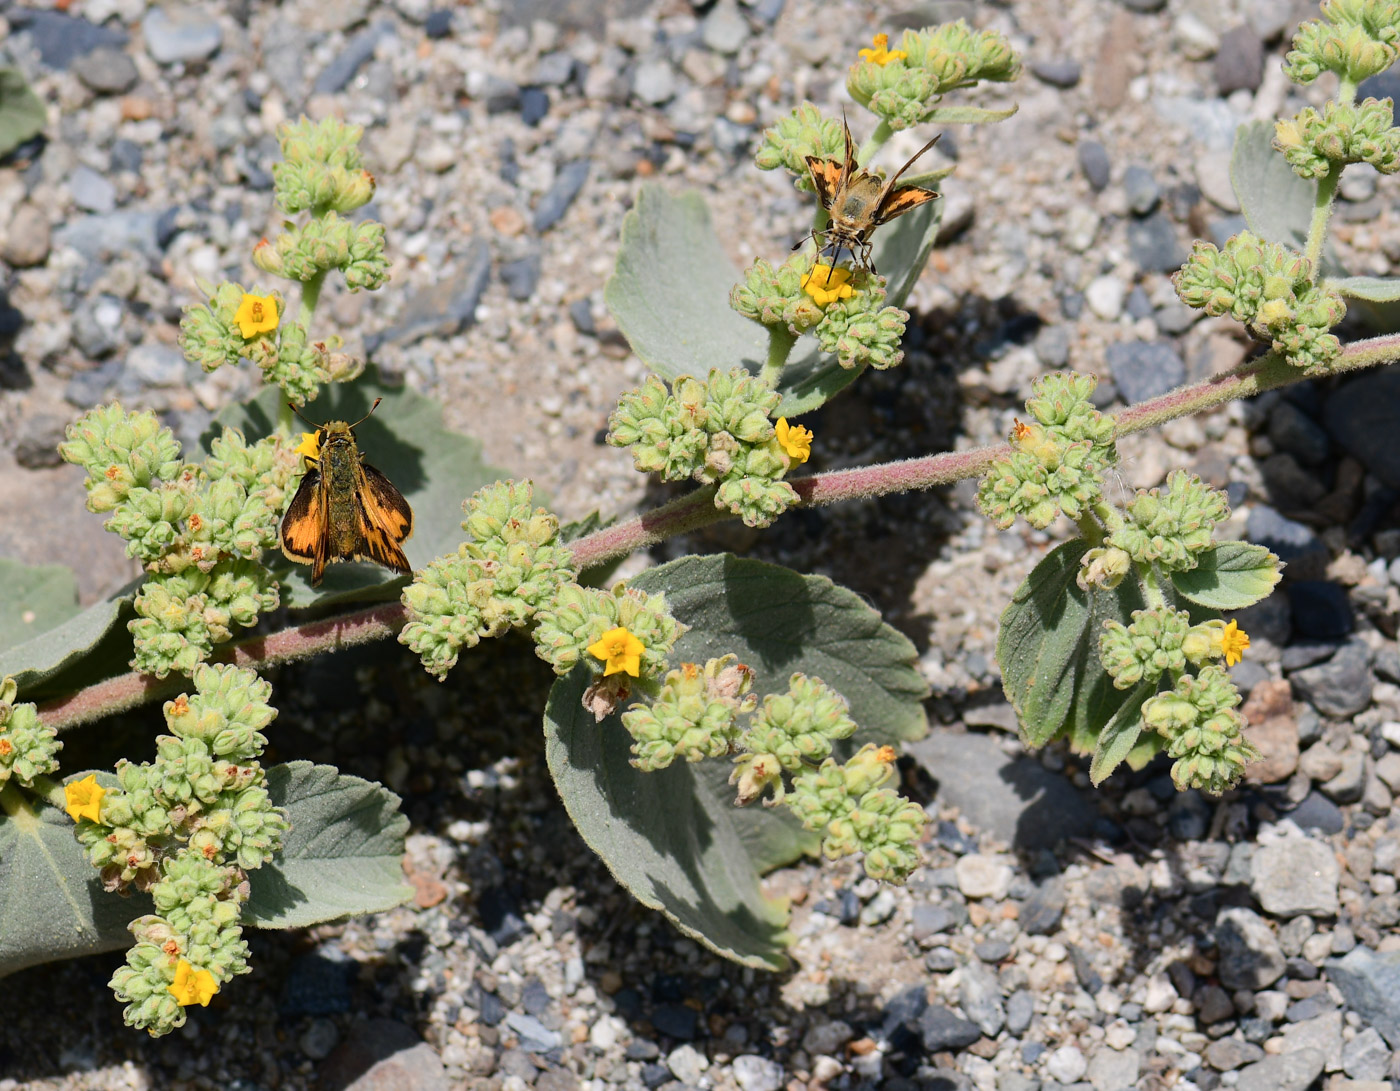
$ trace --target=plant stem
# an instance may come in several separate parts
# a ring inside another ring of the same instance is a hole
[[[322,269],[302,284],[297,318],[296,322],[310,333],[310,327],[329,269]],[[282,435],[291,435],[294,425],[294,414],[290,405],[284,397],[279,402],[277,429]]]
[[[893,130],[886,119],[881,119],[869,138],[860,146],[856,154],[856,162],[858,166],[864,166],[873,158],[893,134]]]
[[[1327,233],[1327,227],[1332,211],[1335,193],[1345,164],[1333,163],[1326,174],[1318,181],[1314,207],[1306,243],[1305,256],[1311,264],[1314,279],[1318,276],[1318,265]]]
[[[784,366],[797,340],[797,335],[791,332],[787,326],[780,323],[768,327],[769,337],[769,349],[767,358],[760,372],[759,381],[770,389],[776,390]]]
[[[1008,444],[998,445],[816,475],[791,481],[805,507],[929,488],[980,475],[1011,452]],[[273,634],[254,636],[219,649],[213,660],[255,669],[393,636],[408,621],[403,605],[393,601],[343,616],[322,619]],[[1129,407],[1114,415],[1120,437],[1314,376],[1270,352],[1212,378]],[[584,570],[733,516],[713,506],[714,487],[707,486],[644,514],[593,533],[569,544],[576,566]],[[40,720],[61,730],[172,695],[188,686],[182,678],[164,680],[134,673],[114,677],[39,707]],[[1400,333],[1349,343],[1325,373],[1338,374],[1400,361]]]

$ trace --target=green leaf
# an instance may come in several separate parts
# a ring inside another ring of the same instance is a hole
[[[1281,577],[1279,558],[1260,545],[1241,541],[1223,541],[1197,555],[1197,568],[1172,573],[1172,583],[1180,595],[1196,604],[1220,611],[1231,611],[1245,608],[1268,596]]]
[[[1400,301],[1400,278],[1387,278],[1363,276],[1356,276],[1329,279],[1325,280],[1325,286],[1346,297],[1373,302],[1393,302]]]
[[[409,821],[399,810],[399,797],[381,785],[338,772],[334,767],[297,761],[268,768],[267,785],[273,804],[287,809],[291,827],[282,849],[272,862],[249,873],[251,895],[242,912],[245,923],[264,928],[304,927],[349,916],[389,910],[413,898],[413,889],[403,882],[402,858]]]
[[[1144,683],[1135,688],[1098,735],[1090,768],[1090,780],[1096,786],[1100,785],[1120,763],[1128,759],[1136,747],[1144,726],[1140,715],[1142,706],[1153,691],[1154,686]]]
[[[0,650],[0,678],[13,675],[24,700],[35,700],[38,694],[71,691],[106,677],[126,672],[131,655],[131,641],[123,623],[133,614],[130,608],[141,580],[137,579],[109,598],[100,601],[21,643]]]
[[[581,667],[554,685],[545,714],[548,765],[573,822],[617,878],[641,902],[664,913],[681,930],[718,953],[746,965],[777,969],[785,966],[785,912],[761,896],[759,874],[817,849],[818,837],[802,829],[784,808],[734,808],[727,761],[710,761],[643,774],[629,764],[631,740],[615,714],[598,724],[580,705],[590,674]],[[921,702],[928,689],[915,667],[916,649],[855,594],[820,576],[807,576],[773,565],[722,555],[684,558],[642,573],[631,584],[652,594],[663,590],[674,616],[692,627],[679,641],[671,662],[700,661],[732,652],[755,671],[755,692],[784,692],[794,670],[819,677],[845,696],[860,730],[847,746],[915,739],[927,729]]]
[[[0,976],[42,963],[122,948],[132,943],[126,924],[153,909],[148,896],[137,894],[125,899],[104,891],[74,834],[74,823],[62,809],[38,803],[15,787],[6,787],[6,808],[0,815],[0,918],[6,923],[0,931]],[[118,783],[112,772],[97,772],[99,782],[110,788]]]
[[[931,124],[975,124],[996,122],[1007,119],[1017,112],[1018,106],[1013,106],[1006,109],[990,109],[965,106],[934,107],[925,120]]]
[[[0,68],[0,157],[8,155],[22,144],[41,133],[48,121],[45,105],[33,92],[17,68]]]
[[[377,396],[384,400],[375,412],[355,429],[357,444],[366,461],[383,472],[408,500],[414,511],[414,534],[405,544],[406,555],[415,570],[454,550],[464,539],[462,502],[480,487],[509,476],[507,472],[482,462],[479,442],[444,428],[440,403],[403,387],[388,387],[370,373],[352,384],[331,384],[303,411],[312,421],[357,420],[365,415]],[[292,564],[274,550],[263,556],[273,566],[282,585],[282,605],[297,609],[349,600],[365,602],[395,598],[407,577],[369,562],[333,564],[327,568],[320,588],[310,587],[311,566]],[[224,426],[238,427],[251,442],[273,433],[281,400],[280,389],[271,385],[248,403],[231,407],[216,418],[215,426],[201,439],[205,449]]]
[[[27,565],[13,559],[0,557],[0,655],[14,647],[32,640],[80,612],[76,579],[71,569],[63,565]]]
[[[1317,190],[1316,183],[1296,175],[1281,153],[1273,149],[1274,126],[1273,122],[1248,122],[1237,127],[1230,168],[1232,187],[1250,230],[1264,240],[1282,244],[1300,252],[1305,251]],[[1342,271],[1330,239],[1324,245],[1319,273],[1341,275]]]
[[[1025,740],[1037,748],[1060,736],[1069,735],[1079,748],[1092,748],[1093,741],[1129,695],[1115,688],[1099,661],[1098,638],[1104,622],[1113,619],[1128,624],[1132,610],[1144,608],[1137,582],[1129,579],[1113,591],[1095,588],[1086,593],[1075,582],[1087,542],[1078,538],[1058,546],[1042,559],[1017,589],[1002,616],[996,649],[1006,695],[1018,714]]]
[[[718,243],[704,199],[693,192],[674,198],[657,185],[643,186],[634,208],[625,217],[616,268],[605,289],[605,302],[635,354],[658,376],[670,382],[683,375],[705,378],[713,367],[726,370],[742,364],[757,374],[768,355],[768,335],[762,326],[738,315],[729,305],[729,292],[742,278]],[[888,304],[901,307],[921,272],[938,233],[942,201],[928,202],[876,232],[872,261],[887,278]],[[821,353],[813,336],[800,337],[778,384],[783,397],[777,415],[796,416],[818,407],[858,377],[859,370],[841,368],[834,354]]]

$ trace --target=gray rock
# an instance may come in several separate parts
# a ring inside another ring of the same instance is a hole
[[[925,1051],[931,1054],[945,1050],[962,1050],[982,1038],[981,1030],[973,1023],[958,1016],[946,1007],[933,1006],[928,1008],[919,1016],[917,1025],[922,1038]]]
[[[1251,91],[1257,90],[1262,80],[1264,56],[1262,43],[1253,29],[1245,23],[1221,35],[1220,44],[1215,60],[1215,78],[1219,93],[1223,96],[1240,89]]]
[[[69,189],[75,204],[85,211],[100,214],[112,213],[116,206],[116,190],[112,183],[92,168],[85,166],[78,166],[73,171],[68,180]]]
[[[79,308],[74,315],[72,328],[74,344],[89,359],[100,359],[113,351],[119,346],[124,309],[120,300],[104,295]]]
[[[142,30],[147,52],[157,63],[166,64],[203,60],[213,55],[222,45],[222,30],[218,22],[198,6],[192,4],[169,8],[152,7],[142,20]]]
[[[1341,767],[1337,774],[1321,786],[1321,790],[1331,799],[1338,804],[1346,804],[1358,802],[1362,798],[1367,779],[1366,756],[1363,752],[1356,750],[1349,750],[1341,755]]]
[[[1308,466],[1316,466],[1326,461],[1330,453],[1330,441],[1325,430],[1305,412],[1289,401],[1284,400],[1277,403],[1269,412],[1268,425],[1268,434],[1275,447],[1291,454],[1301,463]]]
[[[1145,215],[1153,211],[1160,201],[1160,190],[1150,169],[1138,164],[1132,164],[1124,170],[1123,185],[1130,209],[1138,215]]]
[[[1361,1016],[1362,1020],[1375,1028],[1393,1049],[1400,1049],[1400,951],[1391,951],[1378,954],[1367,946],[1357,946],[1343,958],[1326,962],[1324,968],[1329,979],[1340,991],[1348,1007]]]
[[[1077,61],[1066,59],[1055,59],[1051,60],[1032,60],[1028,67],[1034,76],[1049,85],[1061,88],[1069,88],[1078,84],[1082,74],[1082,67]]]
[[[1365,709],[1370,703],[1372,692],[1372,679],[1369,663],[1369,651],[1362,642],[1352,641],[1344,646],[1327,662],[1295,672],[1290,679],[1299,696],[1310,703],[1322,715],[1346,719]]]
[[[968,963],[962,971],[959,993],[959,1002],[966,1016],[977,1025],[986,1037],[995,1037],[1005,1024],[1005,1010],[1002,1003],[1001,992],[997,977],[993,972],[981,963]]]
[[[1121,0],[1124,7],[1130,11],[1141,14],[1149,14],[1159,11],[1166,6],[1166,0]]]
[[[87,53],[76,69],[79,80],[90,89],[100,94],[121,94],[130,90],[138,83],[139,75],[135,64],[124,50],[114,45],[103,45]]]
[[[47,260],[51,247],[51,232],[47,215],[35,205],[25,202],[15,209],[0,248],[0,259],[14,268],[26,268],[43,264]]]
[[[1318,791],[1313,791],[1287,816],[1301,829],[1305,831],[1315,829],[1325,836],[1338,833],[1344,828],[1345,819],[1339,808]]]
[[[1057,877],[1052,877],[1036,885],[1030,896],[1021,906],[1018,920],[1023,931],[1032,935],[1053,933],[1058,927],[1066,905],[1066,895],[1063,881]]]
[[[1129,254],[1140,270],[1147,272],[1175,272],[1185,261],[1186,253],[1178,239],[1176,227],[1164,212],[1158,211],[1128,224],[1126,231]]]
[[[344,89],[364,65],[373,55],[380,40],[394,34],[394,27],[391,21],[382,20],[359,32],[348,42],[344,48],[317,76],[312,86],[312,94],[334,94]]]
[[[22,466],[31,469],[61,465],[63,461],[57,452],[58,445],[64,441],[68,420],[65,414],[42,411],[22,413],[16,425],[13,438],[13,449],[15,460]]]
[[[1100,192],[1108,185],[1110,178],[1110,162],[1104,145],[1097,141],[1089,140],[1080,140],[1077,146],[1077,156],[1080,167],[1091,187],[1096,192]]]
[[[1338,909],[1339,868],[1333,850],[1326,844],[1317,840],[1296,838],[1257,847],[1251,863],[1251,892],[1264,910],[1274,916],[1293,917],[1303,914],[1335,916]]]
[[[58,12],[17,7],[6,12],[11,31],[27,32],[44,65],[54,70],[66,70],[75,60],[102,46],[122,46],[128,41],[128,34],[114,27],[94,24],[88,20]]]
[[[1326,495],[1327,486],[1318,476],[1303,468],[1290,453],[1278,452],[1264,460],[1260,467],[1266,491],[1271,501],[1282,511],[1288,513],[1306,514]]]
[[[735,55],[751,35],[748,21],[739,10],[734,0],[720,0],[703,19],[701,26],[701,39],[708,49],[724,55]]]
[[[1330,436],[1391,489],[1400,489],[1400,447],[1390,441],[1400,430],[1400,373],[1386,369],[1356,377],[1329,395],[1323,413],[1323,422]]]
[[[945,906],[920,902],[914,905],[911,915],[911,925],[913,937],[917,942],[932,936],[950,931],[957,924],[957,919],[953,912]]]
[[[1259,1061],[1265,1056],[1263,1049],[1258,1045],[1233,1037],[1225,1037],[1215,1041],[1206,1048],[1204,1056],[1208,1064],[1218,1071],[1225,1072]]]
[[[1356,1080],[1382,1080],[1387,1078],[1392,1052],[1375,1028],[1367,1026],[1353,1040],[1343,1045],[1341,1059],[1342,1067],[1346,1075]]]
[[[144,158],[140,145],[131,140],[119,139],[113,142],[110,154],[111,169],[118,172],[137,173],[141,170]]]
[[[642,62],[634,72],[633,83],[633,92],[639,100],[646,104],[658,106],[667,103],[676,93],[676,75],[670,63],[664,59],[653,59]]]
[[[157,343],[145,343],[134,347],[126,355],[122,379],[125,384],[131,381],[150,387],[176,386],[184,382],[186,371],[186,361],[181,351],[173,346]]]
[[[1129,341],[1108,345],[1106,356],[1113,379],[1123,400],[1131,405],[1166,393],[1183,383],[1186,377],[1185,366],[1172,344],[1166,341]]]
[[[1229,989],[1262,989],[1276,981],[1284,972],[1286,960],[1270,927],[1262,917],[1247,908],[1235,907],[1222,910],[1216,918],[1216,941],[1219,952],[1218,975],[1222,984]]]
[[[1315,532],[1306,525],[1286,518],[1268,505],[1258,504],[1250,512],[1247,519],[1246,539],[1266,547],[1288,565],[1287,576],[1296,579],[1317,578],[1324,574],[1328,558],[1327,550]],[[1285,643],[1287,636],[1286,632],[1283,640],[1273,641],[1279,644]],[[1280,597],[1272,596],[1265,603]]]
[[[565,164],[560,168],[550,189],[540,200],[534,211],[532,225],[535,233],[543,233],[560,220],[581,190],[589,174],[589,160],[575,160]]]
[[[404,1024],[384,1019],[373,1019],[355,1024],[354,1033],[347,1037],[326,1060],[319,1070],[320,1086],[340,1088],[344,1091],[385,1091],[390,1088],[413,1088],[417,1091],[447,1091],[449,1085],[440,1056],[413,1030]]]
[[[329,1056],[340,1040],[340,1032],[334,1021],[328,1018],[320,1017],[311,1020],[298,1039],[298,1045],[302,1053],[310,1059],[319,1061]]]
[[[376,336],[365,338],[365,351],[369,356],[385,341],[409,346],[428,336],[449,337],[462,331],[474,320],[476,308],[489,281],[491,266],[489,250],[485,242],[477,239],[462,260],[464,271],[413,295],[405,305],[397,322]]]
[[[1270,1056],[1241,1070],[1235,1091],[1305,1091],[1324,1072],[1325,1056],[1321,1051],[1308,1049],[1281,1055]]]
[[[1020,1036],[1028,1029],[1034,1016],[1035,1006],[1035,996],[1027,989],[1018,989],[1007,999],[1005,1028],[1011,1035]]]
[[[1045,325],[1038,331],[1032,346],[1037,358],[1048,368],[1061,368],[1069,361],[1070,334],[1068,328],[1062,325]]]
[[[562,86],[567,84],[574,74],[576,62],[571,54],[563,50],[559,50],[542,55],[536,64],[533,79],[534,84],[545,86]]]
[[[774,1060],[750,1054],[736,1056],[732,1062],[731,1071],[734,1079],[741,1091],[779,1091],[784,1085],[785,1072],[783,1066]]]
[[[939,798],[958,807],[971,825],[1024,848],[1052,847],[1057,840],[1089,834],[1097,817],[1097,808],[1062,777],[1055,775],[1031,757],[1011,758],[986,735],[933,733],[905,749],[939,782]]]
[[[1096,1091],[1117,1091],[1134,1086],[1138,1078],[1141,1058],[1135,1049],[1116,1050],[1103,1045],[1090,1057],[1086,1077]]]
[[[1326,1071],[1336,1071],[1342,1068],[1342,1041],[1343,1013],[1339,1010],[1333,1010],[1302,1021],[1294,1022],[1282,1028],[1285,1052],[1310,1049],[1315,1049],[1323,1054]]]
[[[158,213],[147,211],[122,211],[101,215],[91,215],[71,220],[60,227],[55,233],[55,240],[58,244],[71,246],[89,260],[105,260],[134,252],[150,258],[158,258],[161,250],[157,240]]]
[[[539,253],[532,253],[514,261],[502,263],[499,270],[500,278],[505,285],[511,298],[518,301],[528,300],[533,294],[538,283],[541,271],[541,261]]]

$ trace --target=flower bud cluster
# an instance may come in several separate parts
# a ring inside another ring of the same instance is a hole
[[[359,144],[363,131],[360,126],[348,125],[332,117],[317,122],[304,117],[295,123],[283,124],[277,133],[283,159],[272,167],[276,201],[288,215],[310,210],[315,215],[327,210],[346,214],[368,203],[374,195],[375,181],[369,171],[364,169]]]
[[[714,368],[705,382],[686,376],[677,379],[670,391],[658,377],[650,376],[641,388],[624,394],[610,417],[607,442],[614,447],[630,447],[638,471],[660,473],[664,481],[691,479],[716,486],[715,506],[740,516],[748,526],[765,526],[797,499],[795,491],[782,478],[796,461],[780,443],[770,416],[781,397],[741,367],[725,372]]]
[[[1323,19],[1306,21],[1300,25],[1292,40],[1292,48],[1285,58],[1284,72],[1296,83],[1310,83],[1327,70],[1354,85],[1385,70],[1400,56],[1400,3],[1395,0],[1323,0],[1321,7]]]
[[[833,860],[858,852],[864,852],[863,868],[871,878],[902,884],[919,863],[918,845],[929,817],[922,807],[884,786],[893,776],[894,749],[867,744],[843,764],[828,756],[817,769],[806,769],[795,777],[787,802],[806,828],[823,831],[822,853]]]
[[[876,50],[862,50],[862,59],[850,68],[846,86],[853,99],[871,110],[897,131],[918,125],[931,117],[944,93],[985,80],[1004,82],[1017,78],[1021,65],[1008,41],[996,30],[975,31],[962,20],[918,31],[905,31],[896,50],[889,50],[878,40]]]
[[[34,703],[15,704],[18,688],[13,678],[5,677],[0,682],[0,788],[12,779],[28,788],[36,777],[53,775],[58,769],[57,753],[64,746],[57,738],[56,728],[40,723]]]
[[[108,890],[124,891],[131,887],[151,893],[158,914],[141,917],[130,926],[136,942],[110,984],[126,1005],[126,1022],[160,1035],[184,1023],[183,1003],[170,991],[182,961],[222,983],[248,970],[238,914],[248,892],[245,873],[271,860],[289,827],[284,812],[272,804],[258,758],[267,742],[263,730],[277,714],[267,703],[272,687],[252,672],[229,666],[201,665],[194,672],[195,695],[181,695],[163,707],[171,734],[157,737],[155,761],[138,765],[123,760],[116,768],[118,787],[99,793],[98,819],[81,819],[75,833]]]
[[[623,725],[633,738],[632,764],[643,771],[662,769],[678,759],[690,762],[725,756],[735,744],[739,733],[735,718],[753,711],[757,699],[751,692],[753,672],[732,654],[706,661],[704,667],[684,662],[679,670],[668,671],[658,694],[650,704],[635,703],[621,717]]]
[[[824,117],[819,108],[805,100],[787,117],[781,119],[762,134],[762,143],[755,155],[755,163],[760,170],[771,170],[782,166],[794,176],[794,185],[799,190],[810,193],[814,191],[806,161],[808,156],[824,159],[844,159],[845,148],[843,126],[837,119]]]
[[[208,373],[224,365],[236,365],[242,358],[248,358],[265,368],[268,361],[275,361],[277,354],[277,320],[284,313],[285,303],[279,291],[263,294],[256,289],[247,290],[239,283],[225,282],[208,294],[207,303],[188,306],[181,320],[179,344],[187,359],[198,364]],[[236,319],[246,297],[250,297],[261,300],[272,300],[267,312],[274,318],[268,329],[258,329],[251,325],[247,337]]]
[[[1247,763],[1263,756],[1243,735],[1244,718],[1236,708],[1241,698],[1238,690],[1223,667],[1212,664],[1202,668],[1197,675],[1184,674],[1172,689],[1149,698],[1142,707],[1143,722],[1167,740],[1167,753],[1174,759],[1171,774],[1178,789],[1195,788],[1217,794],[1237,784]]]
[[[1113,620],[1105,622],[1099,645],[1101,661],[1118,689],[1130,689],[1143,682],[1154,685],[1164,673],[1179,674],[1187,669],[1188,663],[1199,667],[1211,660],[1224,658],[1231,662],[1238,658],[1235,631],[1218,618],[1192,625],[1188,612],[1165,607],[1134,611],[1129,626]],[[1238,639],[1247,648],[1249,640],[1241,635]]]
[[[1027,408],[1036,423],[1018,422],[1009,439],[1012,456],[993,465],[979,487],[978,502],[981,509],[1000,529],[1008,529],[1019,515],[1036,528],[1045,528],[1061,514],[1079,520],[1101,496],[1103,471],[1115,460],[1114,423],[1100,414],[1089,401],[1097,381],[1092,375],[1055,373],[1035,380]]]
[[[376,290],[388,280],[388,261],[384,252],[384,226],[374,221],[351,222],[332,211],[278,235],[274,242],[262,241],[254,248],[252,257],[254,265],[266,272],[289,279],[306,282],[331,269],[341,269],[349,291]]]
[[[577,575],[568,550],[558,542],[558,518],[545,509],[533,507],[533,487],[529,481],[496,483],[480,490],[464,503],[466,518],[461,525],[470,537],[455,553],[442,557],[417,572],[401,597],[410,619],[397,639],[420,656],[426,670],[442,679],[456,662],[461,650],[529,622],[540,608],[554,602],[564,587],[573,586]]]
[[[234,626],[248,626],[279,603],[276,582],[258,562],[262,550],[275,544],[278,514],[297,461],[286,444],[274,436],[249,446],[242,434],[230,428],[213,441],[210,461],[203,467],[181,462],[179,445],[150,412],[127,414],[116,403],[93,410],[70,427],[60,455],[88,469],[88,509],[113,512],[106,526],[127,541],[127,554],[140,560],[150,575],[135,598],[137,618],[128,624],[135,643],[134,668],[162,678],[172,670],[188,673],[210,655],[214,643],[229,640]]]
[[[1176,291],[1183,302],[1214,316],[1228,314],[1245,325],[1256,336],[1267,341],[1291,363],[1302,368],[1322,368],[1335,359],[1341,351],[1340,340],[1328,331],[1345,317],[1346,305],[1339,294],[1312,281],[1313,266],[1304,256],[1281,245],[1265,241],[1246,231],[1229,239],[1223,250],[1198,239],[1187,262],[1175,276]]]
[[[571,582],[563,584],[551,602],[537,611],[534,638],[539,656],[549,662],[558,676],[566,675],[581,661],[601,674],[602,664],[587,652],[604,634],[617,629],[625,629],[642,644],[636,677],[642,684],[651,686],[666,674],[668,656],[676,641],[689,628],[671,616],[663,593],[649,595],[620,581],[609,591],[586,587]]]
[[[1161,488],[1138,492],[1125,511],[1125,521],[1109,536],[1108,545],[1124,550],[1137,563],[1154,563],[1168,571],[1181,571],[1196,568],[1198,554],[1211,547],[1214,526],[1229,517],[1230,509],[1225,494],[1205,484],[1195,475],[1182,470],[1168,474],[1165,492]]]
[[[797,672],[790,677],[787,693],[767,695],[748,727],[739,739],[739,745],[751,755],[769,758],[789,774],[797,773],[808,765],[822,762],[830,755],[834,741],[851,737],[857,726],[849,714],[848,701],[820,679]],[[738,783],[741,777],[737,772],[730,783]],[[750,802],[741,795],[740,804]],[[778,798],[783,794],[779,785]]]
[[[1321,112],[1307,106],[1294,118],[1276,122],[1274,146],[1283,153],[1293,170],[1303,178],[1318,178],[1327,174],[1335,165],[1366,162],[1385,175],[1400,170],[1400,129],[1393,127],[1393,104],[1390,99],[1380,100],[1369,98],[1357,104],[1328,101]]]
[[[842,368],[859,369],[869,366],[881,370],[898,365],[904,357],[900,348],[909,314],[897,307],[885,306],[885,280],[866,271],[827,266],[818,262],[815,251],[809,248],[776,267],[760,259],[745,272],[745,281],[731,289],[730,304],[739,314],[767,326],[784,326],[791,334],[813,333],[822,351],[834,354]]]

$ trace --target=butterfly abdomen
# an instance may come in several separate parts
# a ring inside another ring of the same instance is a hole
[[[323,442],[320,461],[328,503],[331,556],[344,556],[353,552],[357,538],[357,512],[355,496],[358,484],[359,456],[355,442],[348,428],[344,431],[329,430]]]

